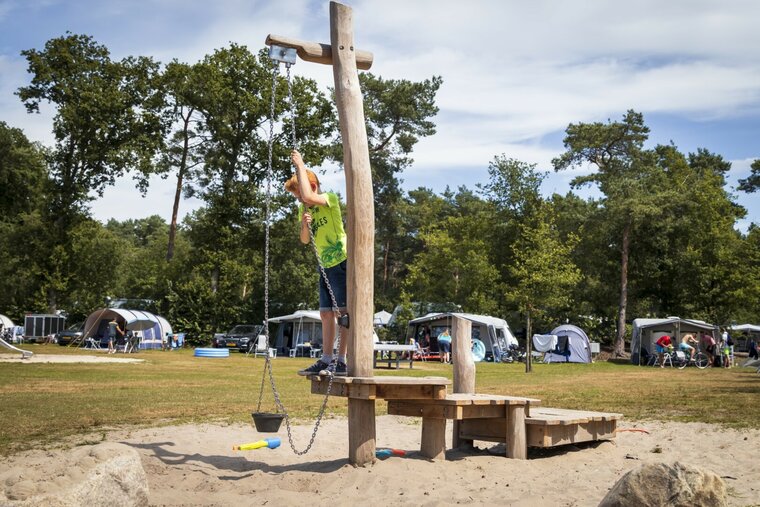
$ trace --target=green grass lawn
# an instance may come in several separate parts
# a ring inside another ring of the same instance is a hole
[[[258,402],[264,359],[231,352],[230,358],[198,358],[188,349],[174,352],[145,351],[128,356],[146,360],[140,364],[34,364],[0,363],[0,456],[24,449],[54,444],[61,438],[128,425],[143,426],[206,421],[247,423]],[[662,369],[600,362],[589,365],[537,364],[531,374],[524,374],[524,364],[477,363],[477,392],[540,398],[545,406],[624,413],[626,420],[651,419],[716,423],[728,426],[760,428],[760,376],[752,369]],[[294,419],[308,422],[316,417],[323,397],[310,394],[310,383],[296,375],[296,371],[312,362],[307,358],[275,358],[273,362],[275,380],[283,402]],[[375,370],[375,375],[452,376],[451,365],[416,362],[413,369]],[[27,349],[39,354],[87,354],[86,350],[50,345],[26,345]],[[328,414],[346,415],[346,399],[332,398],[328,405]],[[273,411],[273,399],[267,378],[262,411]],[[377,403],[377,414],[384,414],[387,406]]]

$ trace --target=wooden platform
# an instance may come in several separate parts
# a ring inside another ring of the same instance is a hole
[[[372,400],[380,399],[389,400],[432,400],[445,399],[447,387],[452,382],[444,377],[416,377],[380,376],[378,377],[334,377],[330,395],[337,396],[357,399]],[[328,376],[308,376],[311,381],[311,393],[316,394],[326,394],[329,383]]]
[[[611,439],[615,438],[618,420],[622,419],[622,414],[571,410],[554,408],[536,408],[526,421],[528,442],[528,446],[539,447],[548,447],[576,443]]]
[[[614,438],[618,420],[622,418],[622,414],[584,411],[540,407],[540,399],[499,395],[471,394],[447,394],[447,388],[452,382],[444,377],[415,377],[381,376],[377,377],[335,377],[332,382],[331,395],[373,402],[378,399],[388,400],[388,414],[422,418],[420,453],[431,459],[445,459],[445,433],[447,420],[454,420],[453,446],[458,447],[472,444],[474,440],[506,443],[506,457],[527,460],[527,447],[551,447],[567,444],[610,439]],[[329,376],[308,376],[311,383],[311,393],[326,394],[329,384]]]
[[[538,404],[539,400],[527,398],[496,395],[466,394],[451,394],[442,399],[430,400],[391,400],[388,404],[388,414],[422,417],[421,453],[431,459],[445,459],[445,438],[446,420],[451,419],[455,421],[454,447],[476,440],[463,434],[460,425],[471,423],[488,426],[491,431],[501,431],[501,441],[507,442],[506,457],[521,459],[527,459],[526,427],[525,421],[529,408],[532,404]]]
[[[530,412],[525,422],[526,426],[526,438],[528,447],[538,447],[543,448],[591,441],[606,440],[614,438],[618,420],[622,418],[622,414],[571,410],[565,409],[531,406]],[[504,436],[507,429],[502,421],[482,420],[462,421],[459,430],[460,438],[467,439],[507,443]]]

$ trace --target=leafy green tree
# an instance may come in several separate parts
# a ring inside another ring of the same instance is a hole
[[[659,164],[667,175],[663,185],[670,189],[668,201],[662,204],[667,213],[659,220],[642,226],[642,237],[637,246],[637,258],[650,260],[643,265],[633,267],[642,289],[650,291],[647,298],[659,307],[658,314],[679,315],[721,323],[728,322],[744,303],[741,294],[744,273],[739,253],[742,241],[741,235],[734,228],[737,220],[745,215],[746,211],[735,203],[725,189],[725,177],[731,165],[720,156],[701,149],[686,157],[673,146],[659,146],[655,148]]]
[[[0,221],[9,221],[21,214],[31,212],[40,207],[45,197],[46,170],[44,149],[39,145],[28,140],[20,129],[10,127],[4,122],[0,121]]]
[[[533,320],[541,320],[561,312],[566,311],[572,300],[572,290],[581,279],[581,273],[572,260],[571,253],[578,240],[573,234],[565,238],[561,238],[553,217],[553,211],[548,204],[537,209],[531,220],[521,224],[519,238],[514,245],[514,263],[511,269],[516,283],[509,288],[510,295],[526,318],[526,345],[528,352],[526,367],[527,372],[531,371],[530,352]]]
[[[461,305],[467,312],[492,314],[496,308],[496,297],[501,291],[498,272],[490,259],[487,241],[494,216],[494,207],[463,187],[456,195],[444,194],[443,199],[448,201],[449,210],[421,230],[420,237],[423,248],[413,259],[409,267],[409,274],[405,282],[405,288],[419,300],[436,303],[452,302]]]
[[[404,277],[407,259],[404,255],[404,239],[406,232],[401,213],[404,203],[400,174],[413,163],[411,156],[414,147],[420,138],[435,135],[435,124],[429,119],[437,114],[438,108],[435,104],[436,94],[442,83],[442,78],[436,77],[419,82],[404,80],[383,79],[370,73],[361,73],[359,77],[364,99],[364,106],[373,183],[377,255],[375,282],[376,300],[380,307],[393,307],[401,289],[398,281]]]
[[[519,236],[522,226],[533,220],[533,216],[543,203],[543,199],[540,193],[540,187],[546,176],[544,172],[536,171],[536,164],[530,164],[501,155],[490,162],[488,168],[489,182],[478,186],[480,192],[495,209],[495,215],[490,225],[489,257],[498,269],[501,282],[507,285],[514,283],[512,267],[514,263],[514,243]],[[508,310],[514,309],[514,305],[502,296],[498,301],[501,314],[506,314]]]
[[[616,339],[614,345],[615,355],[624,354],[626,313],[628,302],[628,280],[629,258],[631,241],[638,225],[661,214],[661,203],[666,202],[667,196],[659,195],[657,191],[663,176],[654,163],[653,154],[644,150],[643,145],[648,137],[649,129],[644,123],[643,115],[629,110],[619,122],[581,124],[572,124],[567,127],[564,143],[567,151],[552,161],[556,171],[589,164],[596,166],[597,170],[587,175],[577,177],[572,181],[573,186],[596,184],[604,196],[602,203],[607,221],[614,223],[619,235],[615,246],[620,253],[619,273],[620,281]]]
[[[0,278],[3,282],[3,289],[0,293],[0,308],[18,321],[26,311],[46,307],[40,302],[39,292],[35,290],[40,277],[40,254],[46,250],[37,248],[45,237],[45,231],[40,220],[40,207],[45,203],[47,178],[43,147],[29,141],[20,129],[9,127],[5,122],[0,122],[0,253]]]
[[[754,192],[760,188],[760,159],[752,161],[751,168],[751,174],[747,178],[739,180],[739,184],[738,189],[745,192],[750,193]]]
[[[153,159],[162,138],[163,125],[159,114],[162,101],[154,86],[158,65],[148,58],[128,57],[118,62],[112,61],[107,49],[88,36],[70,34],[49,40],[42,51],[33,49],[22,51],[28,62],[32,80],[29,86],[21,87],[17,93],[29,112],[38,112],[42,103],[51,103],[55,109],[53,129],[55,144],[47,156],[50,181],[47,206],[42,216],[49,241],[44,250],[49,256],[41,270],[50,312],[58,307],[58,296],[67,292],[75,267],[68,263],[76,262],[70,233],[86,218],[86,205],[129,170],[134,174],[141,189],[145,190]]]
[[[176,184],[167,247],[166,260],[171,261],[174,255],[175,239],[177,235],[179,207],[182,195],[190,192],[186,187],[186,179],[192,175],[192,171],[201,161],[199,151],[205,140],[199,135],[201,116],[194,104],[198,102],[196,95],[196,81],[198,77],[198,67],[174,61],[166,66],[160,81],[165,100],[164,120],[172,126],[166,130],[168,137],[159,158],[159,170],[166,173],[176,168]]]

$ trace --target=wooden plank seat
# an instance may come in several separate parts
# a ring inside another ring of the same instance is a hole
[[[330,394],[334,396],[368,400],[384,399],[389,400],[432,400],[445,398],[447,386],[451,384],[451,380],[444,377],[416,377],[381,376],[377,377],[334,377]],[[326,394],[329,383],[329,377],[314,375],[308,377],[311,381],[311,393],[316,394]]]
[[[461,425],[466,423],[487,424],[491,422],[491,426],[502,430],[501,439],[507,443],[506,455],[511,458],[526,459],[527,455],[525,419],[531,405],[540,404],[539,400],[527,398],[497,395],[471,394],[449,394],[444,399],[426,400],[388,400],[388,414],[422,417],[421,453],[431,459],[445,459],[445,437],[446,419],[455,420],[454,446],[456,447],[469,440],[471,444],[472,438],[462,438]]]
[[[526,420],[527,446],[544,448],[568,444],[611,439],[615,437],[617,422],[622,418],[622,414],[584,411],[533,406]],[[480,421],[463,421],[460,427],[460,438],[504,443],[505,428],[502,422],[478,420]]]
[[[560,445],[602,440],[609,440],[615,438],[618,421],[622,419],[622,414],[551,408],[537,408],[526,421],[528,434],[528,445],[534,447],[552,447]]]

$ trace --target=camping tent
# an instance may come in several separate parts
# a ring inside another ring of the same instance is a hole
[[[638,318],[633,321],[633,327],[631,343],[631,362],[637,365],[643,363],[642,358],[655,352],[655,344],[659,337],[666,334],[672,336],[677,343],[683,334],[704,332],[717,338],[718,327],[714,325],[698,320],[683,319],[678,317],[668,317],[663,319]]]
[[[131,331],[140,338],[140,349],[147,349],[162,348],[162,337],[173,332],[171,326],[165,318],[143,311],[118,308],[104,308],[93,312],[86,318],[82,340],[92,337],[102,344],[107,342],[107,333],[108,323],[115,317],[120,324],[126,324],[126,330]]]
[[[499,361],[502,353],[506,352],[511,344],[517,347],[518,343],[505,320],[495,317],[463,313],[446,312],[448,313],[433,313],[409,321],[406,336],[406,342],[410,343],[410,338],[418,339],[427,324],[430,328],[432,337],[436,337],[448,327],[453,333],[452,324],[453,317],[463,318],[472,322],[471,338],[481,340],[485,346],[485,360],[490,361]],[[431,352],[435,355],[438,351],[436,340],[431,340]]]
[[[386,311],[382,310],[374,314],[373,325],[377,327],[387,326],[391,318],[392,314]]]
[[[299,310],[292,314],[278,317],[270,318],[268,322],[279,324],[273,340],[274,346],[277,350],[278,354],[287,355],[291,349],[296,349],[298,355],[305,353],[310,349],[321,349],[323,341],[322,332],[322,325],[319,311],[309,310]],[[379,341],[377,334],[373,332],[374,343]],[[336,338],[339,330],[336,324]]]
[[[312,348],[321,348],[322,340],[322,327],[319,311],[305,310],[299,310],[292,314],[279,317],[270,318],[268,322],[279,324],[273,342],[279,354],[287,355],[292,348],[298,350],[298,346],[308,346]]]
[[[750,338],[754,338],[756,342],[760,341],[760,326],[749,324],[743,324],[739,325],[734,325],[729,327],[728,330],[730,332],[735,345],[735,352],[748,352],[749,348]]]
[[[556,327],[549,334],[557,337],[557,343],[554,350],[546,352],[544,356],[544,362],[549,363],[562,362],[585,363],[591,363],[591,352],[589,342],[589,338],[583,330],[576,326],[567,324]]]
[[[5,330],[10,330],[14,325],[13,321],[9,318],[4,315],[0,315],[0,324],[2,324],[2,329]]]

